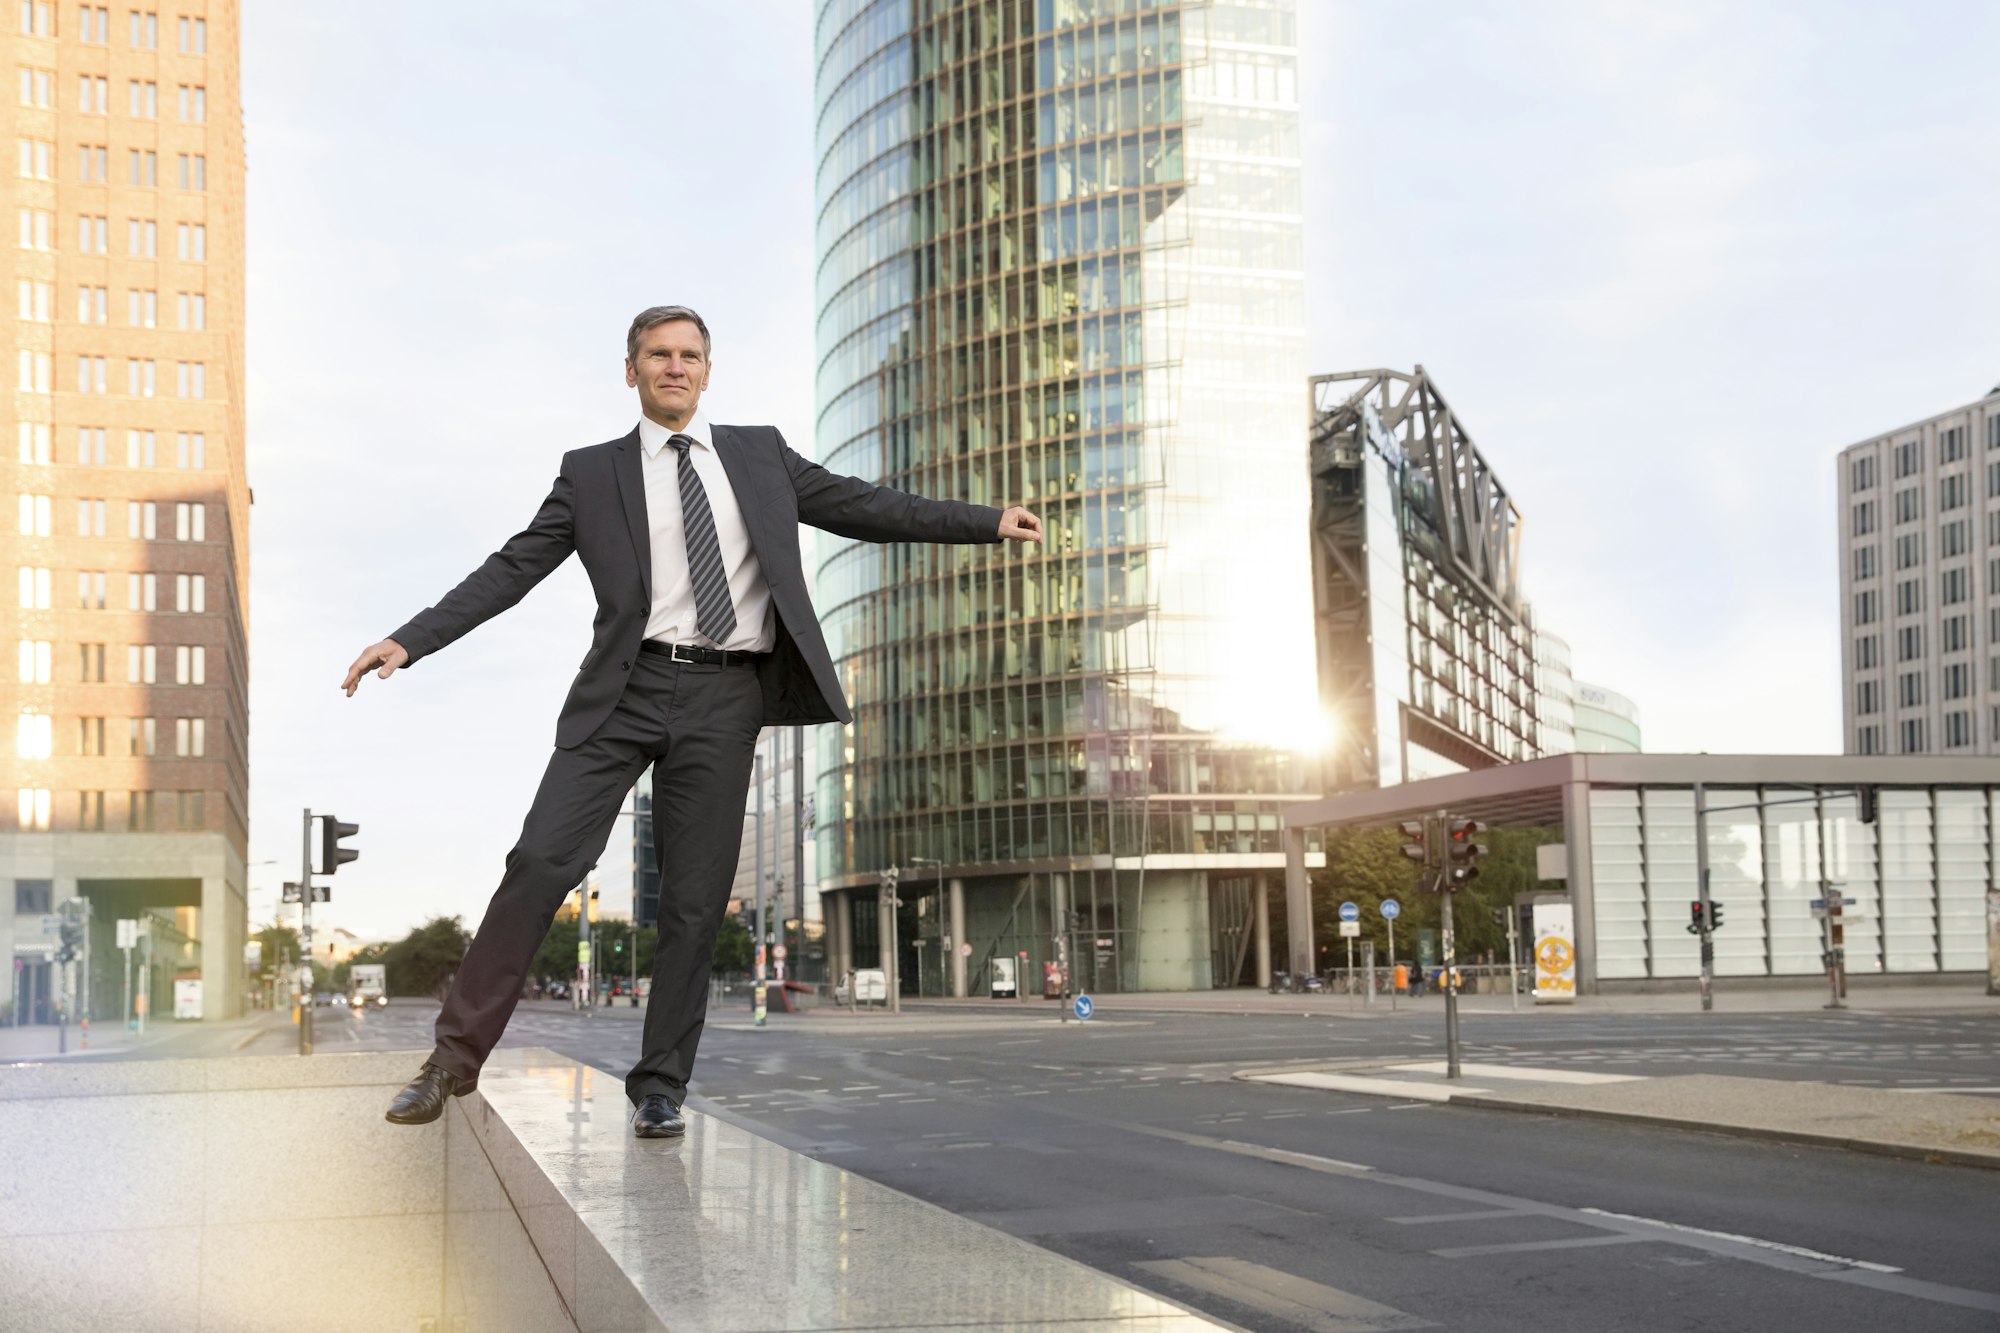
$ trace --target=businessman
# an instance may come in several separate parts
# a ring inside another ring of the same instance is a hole
[[[703,1027],[711,956],[735,869],[755,742],[763,725],[852,720],[808,596],[797,538],[800,522],[860,541],[1039,542],[1042,525],[1031,511],[928,499],[829,472],[794,453],[774,428],[709,424],[699,408],[711,374],[709,328],[691,308],[657,305],[638,314],[626,335],[625,380],[639,394],[640,421],[622,438],[568,452],[535,519],[438,602],[356,657],[341,686],[349,697],[370,670],[382,680],[436,652],[515,603],[573,552],[580,556],[598,601],[591,644],[559,715],[554,750],[515,847],[436,1023],[436,1049],[386,1113],[395,1124],[436,1120],[449,1098],[470,1091],[515,1008],[527,970],[560,904],[602,852],[625,794],[648,763],[653,764],[653,822],[661,884],[658,947],[639,1060],[625,1081],[638,1137],[671,1137],[685,1131],[681,1109]]]

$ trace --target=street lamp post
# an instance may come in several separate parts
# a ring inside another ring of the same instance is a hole
[[[929,865],[935,868],[936,874],[934,885],[936,896],[939,926],[938,933],[941,942],[940,955],[940,986],[941,996],[949,991],[947,981],[950,953],[955,944],[946,925],[943,895],[942,862],[936,858],[913,856],[909,858],[914,865]],[[921,953],[919,959],[919,994],[922,990]]]

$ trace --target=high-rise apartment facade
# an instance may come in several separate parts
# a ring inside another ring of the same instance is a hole
[[[0,753],[0,965],[15,978],[10,1000],[25,1021],[46,1021],[63,984],[42,919],[76,896],[91,906],[89,1007],[101,1019],[119,1015],[122,980],[115,921],[144,922],[154,1013],[170,1004],[174,979],[201,977],[205,1017],[229,1016],[241,1009],[246,928],[248,491],[244,454],[244,161],[238,65],[238,5],[222,0],[115,6],[10,0],[0,15],[10,86],[3,103],[16,158],[4,176],[19,235],[7,255],[15,304],[4,359],[14,377],[6,460],[12,515],[0,530],[17,590],[3,601],[18,665],[2,681],[15,738]]]
[[[817,23],[818,458],[829,467],[930,495],[1035,508],[1047,535],[1038,548],[886,546],[822,538],[816,599],[856,723],[821,733],[818,863],[834,966],[879,958],[878,876],[901,867],[903,972],[930,990],[983,989],[998,957],[1040,968],[1065,924],[1079,981],[1102,990],[1224,985],[1241,976],[1258,904],[1281,866],[1279,812],[1314,789],[1321,714],[1315,697],[1302,412],[1305,331],[1294,5],[1288,0],[1225,0],[1193,6],[1145,0],[822,0]]]
[[[2000,387],[1979,400],[1848,447],[1839,455],[1838,472],[1844,746],[1847,754],[2000,754]]]

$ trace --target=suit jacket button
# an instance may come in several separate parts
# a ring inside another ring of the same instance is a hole
[[[621,661],[620,666],[621,670],[629,670],[631,665],[629,661]]]

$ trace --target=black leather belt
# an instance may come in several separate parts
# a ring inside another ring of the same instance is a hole
[[[667,657],[671,660],[714,665],[753,665],[766,657],[766,653],[721,650],[686,644],[670,644],[650,639],[641,641],[641,652]]]

